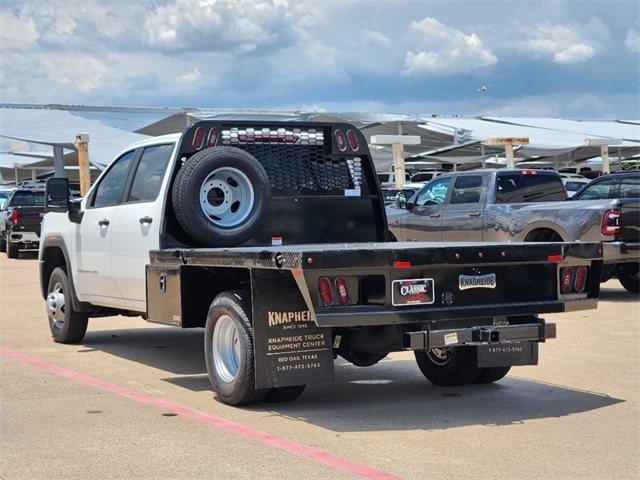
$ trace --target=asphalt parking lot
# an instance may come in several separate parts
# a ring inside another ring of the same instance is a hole
[[[52,342],[38,285],[38,263],[36,254],[23,254],[13,261],[0,254],[0,479],[5,480],[30,479],[323,479],[635,479],[640,478],[640,305],[638,296],[627,293],[615,279],[603,285],[598,309],[545,316],[558,324],[558,337],[541,345],[539,366],[514,367],[505,379],[494,384],[448,388],[436,387],[424,379],[410,353],[393,354],[374,367],[360,368],[338,362],[335,383],[309,387],[297,401],[281,404],[261,404],[247,408],[231,408],[216,400],[208,382],[203,355],[202,330],[182,330],[145,323],[141,318],[111,317],[91,320],[83,343],[65,346]]]

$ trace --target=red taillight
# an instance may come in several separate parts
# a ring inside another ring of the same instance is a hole
[[[563,294],[567,294],[571,292],[572,287],[573,283],[573,268],[567,267],[561,271],[561,291]]]
[[[609,210],[604,214],[602,228],[602,233],[605,235],[616,235],[622,233],[621,211],[618,209],[612,209],[614,210]]]
[[[349,292],[347,287],[347,283],[344,277],[339,277],[335,279],[335,284],[339,300],[342,305],[346,305],[350,303],[350,299]]]
[[[325,306],[329,306],[333,304],[333,295],[331,287],[331,281],[326,277],[322,277],[319,281],[319,288],[321,296],[322,301]]]
[[[353,130],[348,130],[347,135],[348,140],[351,148],[354,152],[358,150],[359,146],[356,134]]]
[[[198,127],[195,132],[193,142],[193,146],[196,150],[200,150],[203,147],[205,135],[205,131],[203,127]]]
[[[17,210],[13,210],[10,217],[12,225],[13,226],[17,226],[18,224],[18,212]]]
[[[574,288],[577,293],[582,293],[586,287],[587,273],[587,267],[581,266],[576,269],[576,273],[574,283]]]
[[[346,143],[345,138],[341,130],[335,130],[334,134],[337,144],[338,147],[340,151],[345,151],[347,146]]]
[[[217,129],[213,128],[209,131],[209,135],[207,141],[207,145],[208,147],[212,147],[216,145],[218,137],[218,133]]]

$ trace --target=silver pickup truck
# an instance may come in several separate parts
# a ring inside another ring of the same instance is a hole
[[[640,230],[637,225],[640,214],[640,198],[633,201],[612,198],[600,200],[581,200],[568,202],[562,180],[556,172],[543,170],[481,170],[465,172],[457,172],[439,176],[427,184],[407,201],[397,199],[395,207],[386,209],[391,239],[399,241],[444,241],[525,242],[604,242],[605,269],[602,280],[617,276],[628,291],[639,293],[638,267],[640,259]],[[634,225],[622,225],[631,221]]]

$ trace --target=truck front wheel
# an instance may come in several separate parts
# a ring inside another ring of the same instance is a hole
[[[261,401],[267,393],[269,389],[255,389],[255,374],[253,338],[253,329],[250,316],[251,312],[250,294],[247,290],[221,292],[213,301],[208,312],[205,330],[205,358],[209,379],[218,397],[226,404],[235,406],[252,404]]]
[[[440,386],[457,386],[472,383],[478,376],[480,372],[477,362],[477,350],[473,347],[464,347],[446,348],[436,348],[426,351],[415,351],[415,356],[418,366],[425,377],[431,382]]]
[[[49,280],[47,292],[46,305],[50,329],[55,342],[69,344],[78,343],[84,338],[88,324],[88,315],[83,313],[76,312],[73,307],[71,296],[71,285],[65,269],[61,267],[57,267],[52,272]]]

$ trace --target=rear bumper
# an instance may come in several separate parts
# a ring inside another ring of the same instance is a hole
[[[623,242],[603,242],[603,256],[605,265],[616,264],[640,261],[640,243],[633,243]]]
[[[415,332],[405,332],[403,339],[403,348],[410,350],[428,350],[434,348],[443,348],[470,345],[474,346],[487,345],[501,345],[526,341],[543,342],[549,338],[556,338],[556,325],[552,323],[546,323],[542,320],[538,323],[525,324],[517,325],[487,326],[457,329],[439,330],[427,330]]]
[[[15,244],[32,245],[36,246],[39,244],[40,238],[37,233],[33,232],[11,232],[8,239],[9,243]]]

